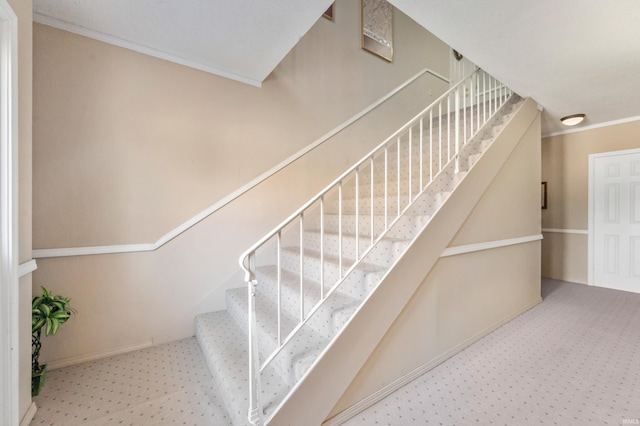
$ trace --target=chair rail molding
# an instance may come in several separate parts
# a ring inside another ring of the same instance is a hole
[[[500,240],[490,241],[465,245],[450,247],[444,250],[441,257],[446,257],[493,249],[542,240],[543,236],[540,234],[533,235],[513,238]]]
[[[37,269],[37,264],[34,258],[30,260],[19,265],[18,270],[18,277],[21,278],[31,273]]]
[[[553,228],[542,228],[542,232],[545,233],[554,233],[575,234],[579,234],[588,235],[589,231],[587,230],[575,229]]]
[[[394,96],[414,82],[423,75],[428,74],[447,83],[449,79],[438,73],[428,68],[424,68],[406,81],[375,102],[315,141],[220,200],[214,204],[159,238],[156,242],[135,244],[80,247],[41,249],[33,249],[32,258],[47,258],[107,254],[141,252],[154,251],[197,224],[275,174],[318,147],[343,130]]]

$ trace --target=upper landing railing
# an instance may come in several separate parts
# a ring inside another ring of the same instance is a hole
[[[513,92],[482,70],[476,70],[453,87],[339,177],[332,183],[249,249],[240,258],[240,265],[245,272],[249,293],[249,341],[250,397],[249,420],[255,423],[261,420],[263,403],[259,401],[261,373],[340,285],[427,187],[444,169],[453,163],[457,171],[460,150],[510,97]],[[273,313],[277,319],[277,346],[266,356],[258,349],[256,308],[257,266],[276,264],[277,278],[277,312]],[[298,251],[299,301],[297,324],[290,330],[282,331],[283,309],[280,294],[282,283],[282,255],[284,248],[293,246]],[[313,307],[305,306],[305,251],[319,257],[319,299]],[[337,251],[330,254],[324,242],[329,214],[337,227]],[[351,223],[357,232],[349,236],[354,242],[344,243],[346,216],[350,216]],[[311,249],[305,234],[311,227],[321,235]],[[336,275],[325,272],[327,263],[338,263]],[[384,202],[375,203],[376,196]]]

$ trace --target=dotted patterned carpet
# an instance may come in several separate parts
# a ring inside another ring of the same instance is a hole
[[[351,419],[344,425],[510,425],[619,425],[640,423],[640,295],[543,279],[543,302],[478,342]],[[231,422],[217,394],[195,338],[51,371],[41,395],[35,398],[38,409],[32,425],[227,425]]]
[[[349,426],[368,425],[559,425],[567,426],[640,424],[640,294],[636,294],[550,280],[543,280],[543,302],[345,423]]]
[[[32,425],[182,425],[229,425],[230,421],[217,393],[201,352],[194,337],[176,342],[47,372],[46,383],[40,395],[34,399],[38,408]]]

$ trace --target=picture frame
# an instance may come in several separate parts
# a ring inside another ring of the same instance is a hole
[[[389,62],[393,62],[393,6],[385,0],[361,0],[361,46],[365,50],[384,59]]]
[[[547,209],[547,182],[545,181],[543,182],[541,182],[541,208],[543,209]]]
[[[335,20],[334,19],[334,7],[335,3],[333,3],[323,14],[322,16],[327,19],[331,21]]]

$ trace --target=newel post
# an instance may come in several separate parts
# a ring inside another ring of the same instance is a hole
[[[248,310],[249,364],[249,397],[248,420],[251,424],[255,425],[262,424],[262,416],[263,412],[260,400],[261,392],[261,380],[259,354],[257,335],[256,300],[256,290],[258,283],[254,275],[255,265],[255,254],[249,256],[249,264],[248,271],[245,278],[248,284]]]

